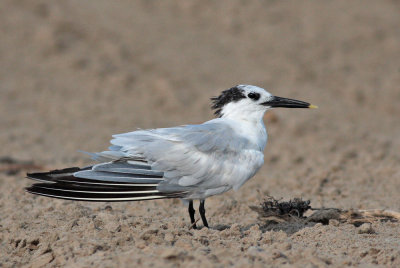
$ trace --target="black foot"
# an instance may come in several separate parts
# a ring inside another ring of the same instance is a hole
[[[193,229],[197,229],[197,227],[195,221],[195,211],[193,207],[193,201],[191,200],[190,199],[189,204],[188,211],[189,213],[192,226]]]
[[[199,212],[202,220],[205,227],[209,228],[207,220],[205,214],[205,210],[204,206],[205,204],[205,200],[200,200]]]

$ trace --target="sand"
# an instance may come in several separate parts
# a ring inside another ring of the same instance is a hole
[[[326,225],[319,223],[278,225],[266,230],[250,206],[259,204],[267,194],[285,200],[297,197],[311,200],[311,206],[347,209],[388,209],[400,212],[400,60],[400,3],[395,1],[197,1],[46,1],[3,0],[0,5],[0,158],[0,267],[143,267],[200,267],[248,266],[323,267],[327,266],[400,267],[400,223],[372,221],[373,232],[363,231],[352,224],[333,221]],[[258,174],[238,191],[210,198],[205,203],[211,229],[190,230],[187,211],[180,200],[163,200],[131,203],[84,203],[50,199],[26,194],[23,189],[32,182],[24,178],[27,171],[87,165],[91,161],[77,150],[100,151],[106,148],[111,135],[136,129],[199,123],[213,118],[209,98],[238,83],[255,84],[266,88],[275,95],[308,101],[319,106],[318,110],[275,110],[265,118],[269,136],[264,165]],[[4,161],[10,156],[17,164]]]

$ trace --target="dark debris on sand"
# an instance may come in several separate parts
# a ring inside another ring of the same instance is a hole
[[[387,210],[352,210],[347,210],[335,208],[312,208],[310,204],[310,200],[302,200],[301,198],[297,198],[287,201],[278,200],[269,196],[263,200],[259,206],[249,206],[252,210],[257,212],[259,221],[266,227],[269,225],[292,223],[300,224],[305,226],[309,223],[321,223],[325,225],[332,223],[348,223],[358,227],[365,223],[372,223],[373,221],[388,222],[400,222],[400,213],[398,212]],[[303,214],[309,210],[315,211],[310,216],[306,217]]]
[[[302,218],[305,212],[311,208],[310,204],[310,200],[306,200],[304,201],[300,198],[294,198],[293,200],[285,201],[280,202],[280,201],[273,198],[274,197],[270,197],[266,199],[262,203],[261,205],[265,215],[288,215],[295,216],[301,218]]]
[[[250,208],[258,213],[260,221],[272,223],[291,222],[300,220],[304,219],[304,213],[311,208],[310,204],[310,200],[303,200],[300,198],[295,198],[291,200],[287,201],[281,201],[269,196],[263,200],[259,206],[250,206]]]

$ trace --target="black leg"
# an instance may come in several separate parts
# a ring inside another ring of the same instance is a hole
[[[189,203],[188,211],[189,213],[191,222],[193,229],[197,229],[197,227],[195,221],[195,211],[193,207],[193,200],[190,200]]]
[[[204,204],[205,206],[205,200],[200,200],[199,212],[202,219],[203,223],[205,227],[209,228],[207,220],[205,214],[205,209]]]

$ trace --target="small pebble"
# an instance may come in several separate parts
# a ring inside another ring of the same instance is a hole
[[[335,226],[336,227],[340,225],[338,224],[340,224],[338,220],[334,219],[330,219],[329,221],[329,225]]]
[[[259,254],[259,253],[264,251],[261,247],[257,246],[250,246],[247,251],[247,253],[251,256],[255,256]]]
[[[371,234],[375,233],[375,231],[372,227],[372,224],[370,223],[365,223],[361,225],[358,229],[358,233],[361,234]]]

